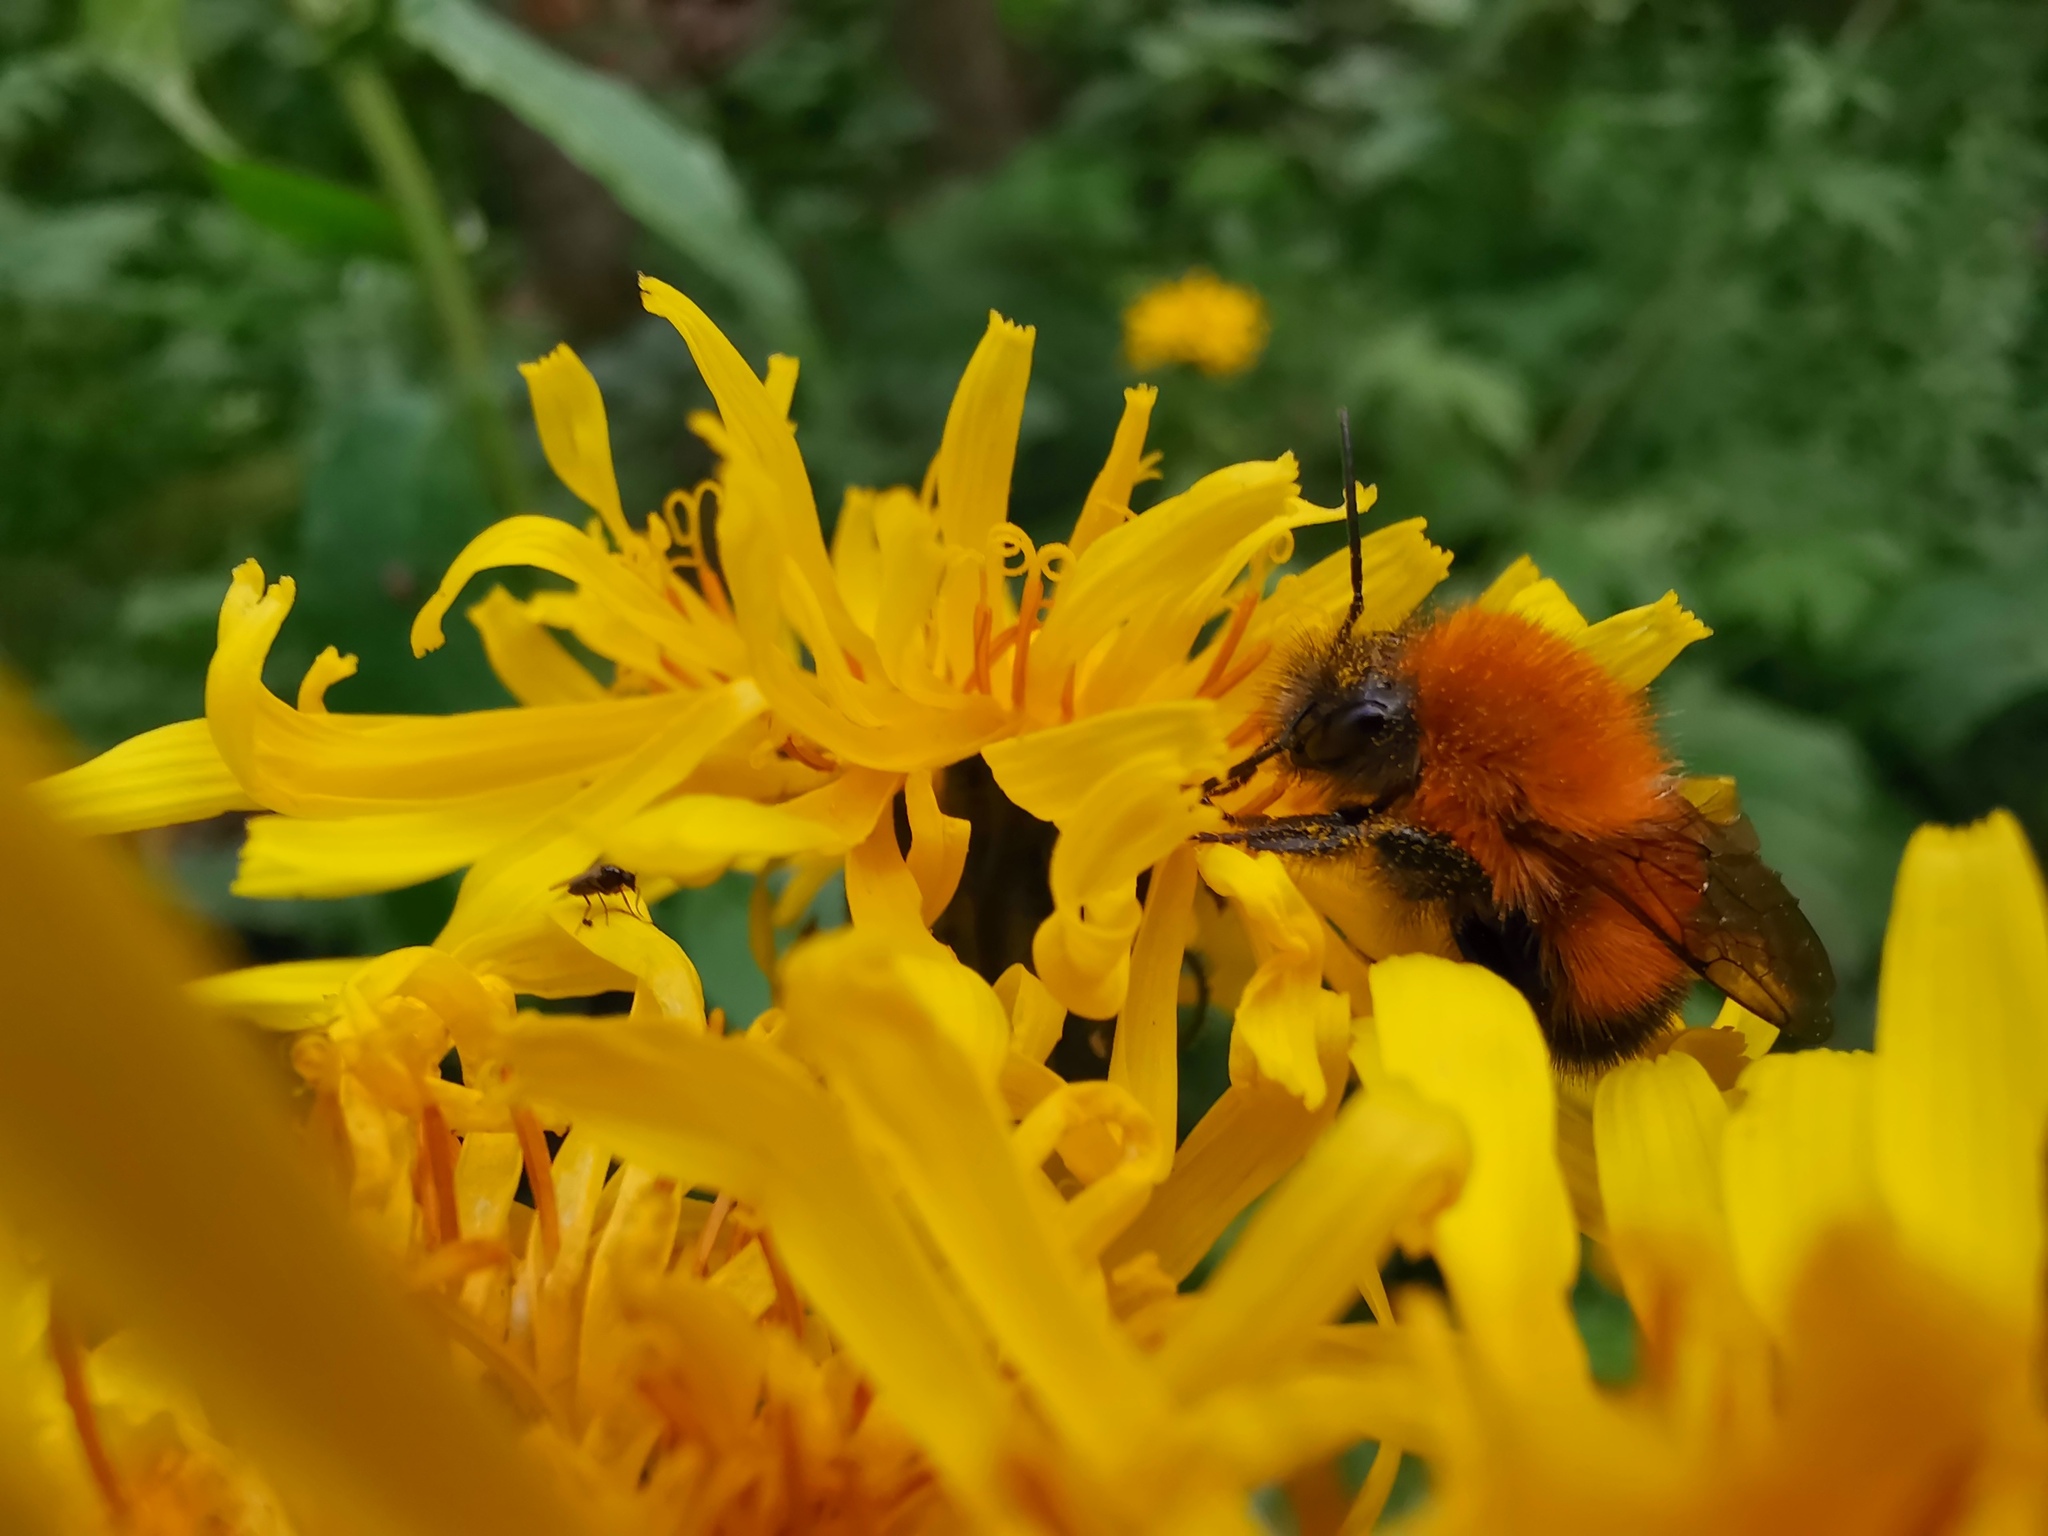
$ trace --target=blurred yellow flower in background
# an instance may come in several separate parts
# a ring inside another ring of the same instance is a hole
[[[1254,289],[1224,281],[1210,272],[1197,270],[1177,279],[1160,282],[1137,297],[1124,311],[1124,348],[1127,365],[1139,372],[1174,363],[1191,366],[1212,377],[1235,376],[1254,367],[1266,349],[1270,328],[1265,302]]]

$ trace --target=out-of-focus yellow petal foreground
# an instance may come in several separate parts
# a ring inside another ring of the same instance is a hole
[[[795,1533],[1256,1531],[1283,1486],[1306,1536],[1373,1528],[1408,1457],[1431,1479],[1413,1528],[1447,1533],[2024,1531],[2048,1527],[2043,1145],[2048,1133],[2048,898],[2015,822],[1921,831],[1900,870],[1873,1053],[1768,1054],[1774,1030],[1735,1007],[1597,1079],[1558,1076],[1527,1001],[1371,876],[1193,840],[1230,811],[1307,809],[1302,787],[1201,789],[1256,743],[1285,648],[1340,621],[1352,596],[1346,553],[1297,569],[1293,532],[1340,515],[1302,499],[1291,457],[1222,467],[1138,512],[1152,391],[1131,389],[1102,469],[1063,542],[1037,542],[1008,518],[1034,332],[995,315],[967,366],[923,485],[849,491],[828,543],[794,428],[795,361],[753,369],[696,304],[652,279],[643,295],[694,356],[719,409],[693,421],[720,467],[636,522],[620,500],[598,386],[567,347],[525,368],[546,459],[593,520],[515,516],[477,534],[412,624],[423,657],[479,572],[522,565],[559,581],[522,599],[494,587],[465,611],[517,706],[435,718],[331,710],[356,663],[327,649],[287,702],[263,678],[295,590],[248,561],[229,577],[204,714],[32,785],[21,722],[0,721],[0,1323],[0,1521],[47,1532]],[[455,906],[431,945],[211,973],[101,834],[251,812],[238,888],[270,897],[341,896],[464,871]],[[1672,597],[1594,623],[1525,559],[1475,599],[1562,635],[1633,692],[1708,631]],[[758,877],[754,940],[773,1006],[728,1021],[648,902],[737,869]],[[1007,967],[970,965],[947,918],[981,894],[965,782],[1016,821],[1049,823],[1036,870],[1046,894]],[[1359,624],[1403,626],[1449,568],[1415,522],[1364,537]],[[1633,1308],[1639,1368],[1625,1386],[1597,1384],[1570,1302],[1587,1252]],[[1230,1020],[1227,1087],[1209,1103],[1183,1082],[1182,988]],[[778,950],[775,932],[837,876],[850,921]],[[1388,1296],[1381,1270],[1398,1248],[1442,1279]],[[1372,1441],[1364,1485],[1338,1499],[1337,1462]],[[1075,1072],[1060,1043],[1101,1047],[1098,1077]]]

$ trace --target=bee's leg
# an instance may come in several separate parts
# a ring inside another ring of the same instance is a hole
[[[1234,792],[1250,781],[1260,766],[1283,750],[1284,739],[1276,737],[1227,770],[1224,775],[1205,781],[1200,788],[1205,801]]]
[[[1263,818],[1218,833],[1198,833],[1193,840],[1303,856],[1334,856],[1356,850],[1367,837],[1368,825],[1351,813],[1341,811]]]
[[[592,925],[591,906],[591,898],[585,894],[582,898],[584,905],[583,917],[581,925],[587,927]]]
[[[1367,839],[1378,856],[1380,866],[1400,895],[1408,900],[1490,905],[1492,892],[1484,870],[1473,857],[1449,837],[1409,823],[1388,819],[1373,824]]]

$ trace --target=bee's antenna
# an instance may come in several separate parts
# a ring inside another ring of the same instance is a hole
[[[1362,616],[1364,602],[1362,558],[1362,539],[1353,463],[1353,455],[1348,409],[1339,408],[1340,450],[1347,537],[1350,557],[1351,602],[1344,628],[1347,633],[1353,629]]]

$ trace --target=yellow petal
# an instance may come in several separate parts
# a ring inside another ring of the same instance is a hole
[[[1361,541],[1363,607],[1358,627],[1369,632],[1396,628],[1442,582],[1452,564],[1452,554],[1427,540],[1424,520],[1418,518],[1388,525],[1366,534]],[[1323,631],[1343,617],[1351,599],[1348,550],[1340,550],[1306,571],[1282,577],[1247,629],[1245,645],[1265,640],[1284,645],[1301,633]]]
[[[240,782],[221,756],[205,719],[170,724],[129,739],[81,765],[41,780],[35,787],[36,796],[49,812],[82,834],[111,834],[208,819],[231,811],[261,809],[261,804]]]
[[[684,696],[683,707],[631,754],[472,867],[461,888],[456,907],[437,944],[453,950],[486,931],[527,921],[560,887],[586,869],[605,850],[610,837],[657,798],[685,780],[718,744],[760,713],[763,701],[749,682],[739,681],[707,693]]]
[[[1105,1260],[1112,1267],[1150,1251],[1166,1274],[1182,1280],[1207,1253],[1231,1222],[1301,1158],[1335,1116],[1349,1071],[1349,1028],[1318,1041],[1327,1090],[1318,1110],[1308,1110],[1297,1093],[1259,1077],[1231,1084],[1177,1150],[1171,1173],[1127,1231],[1110,1247]]]
[[[442,620],[471,577],[482,571],[507,566],[536,568],[570,579],[583,594],[597,599],[616,620],[628,625],[658,651],[685,666],[699,659],[692,631],[680,613],[654,588],[592,535],[560,519],[524,513],[495,523],[472,540],[458,555],[413,621],[410,640],[416,657],[438,650],[445,640]]]
[[[520,703],[529,706],[592,701],[603,696],[605,688],[523,605],[502,587],[494,586],[486,596],[467,610],[467,616],[478,631],[493,672]]]
[[[1542,580],[1540,570],[1531,556],[1523,554],[1510,563],[1487,587],[1477,600],[1477,605],[1493,611],[1504,611],[1515,598]]]
[[[1276,1378],[1222,1389],[1191,1405],[1184,1420],[1189,1437],[1206,1447],[1199,1475],[1224,1480],[1232,1487],[1268,1485],[1356,1446],[1363,1440],[1416,1448],[1431,1460],[1446,1449],[1441,1410],[1433,1412],[1428,1378],[1410,1367],[1394,1366],[1363,1372],[1292,1372]],[[1346,1533],[1374,1528],[1347,1524],[1338,1529]]]
[[[1156,1125],[1166,1130],[1158,1145],[1159,1159],[1148,1175],[1155,1181],[1166,1176],[1173,1160],[1171,1133],[1178,1123],[1178,990],[1192,914],[1194,860],[1192,847],[1181,846],[1154,868],[1132,956],[1128,994],[1118,1021],[1109,1067],[1109,1081],[1129,1091]]]
[[[775,520],[737,497],[722,512],[719,532],[726,574],[756,680],[787,727],[828,748],[839,760],[895,771],[942,766],[969,756],[1012,727],[1009,704],[984,693],[966,694],[955,688],[936,702],[897,688],[873,641],[839,607],[849,644],[830,618],[838,603],[806,583]],[[792,653],[791,630],[815,663],[815,672],[799,666]],[[925,614],[904,610],[906,620],[921,625]],[[897,605],[892,598],[884,607],[883,624]],[[863,677],[852,675],[857,661]]]
[[[1056,910],[1042,922],[1033,937],[1033,967],[1062,1008],[1089,1019],[1113,1019],[1123,1005],[1129,982],[1129,953],[1140,923],[1141,909],[1132,892],[1125,890],[1068,910]]]
[[[1524,555],[1511,564],[1482,594],[1475,605],[1486,610],[1516,614],[1569,639],[1579,640],[1590,626],[1556,581],[1543,577],[1531,558]]]
[[[1192,656],[1203,630],[1227,604],[1242,572],[1276,563],[1292,545],[1292,528],[1330,520],[1336,514],[1300,499],[1287,488],[1266,517],[1243,530],[1236,542],[1205,565],[1194,565],[1178,583],[1159,591],[1103,646],[1090,657],[1079,691],[1079,706],[1085,713],[1150,699],[1179,697],[1200,689],[1209,669],[1209,658]]]
[[[536,425],[548,463],[560,480],[581,500],[598,512],[615,538],[623,543],[629,536],[614,471],[604,403],[596,380],[570,347],[563,343],[536,361],[519,365],[529,390]]]
[[[1743,1054],[1752,1062],[1761,1061],[1769,1051],[1781,1032],[1777,1027],[1753,1014],[1732,999],[1725,999],[1712,1027],[1736,1030],[1743,1038]]]
[[[635,1022],[660,1019],[700,1031],[706,1022],[702,985],[693,963],[677,943],[654,924],[629,912],[600,913],[588,918],[565,899],[550,913],[557,925],[578,943],[637,980],[632,1016]]]
[[[1151,385],[1139,385],[1126,389],[1124,410],[1104,464],[1088,494],[1068,542],[1072,557],[1081,556],[1101,535],[1129,520],[1131,495],[1139,482],[1157,477],[1156,456],[1144,453],[1144,443],[1158,391]]]
[[[2019,1326],[2038,1327],[2043,1256],[2043,1142],[2048,1112],[2048,902],[2024,832],[2009,814],[2000,812],[1966,828],[1923,827],[1910,841],[1900,870],[1884,950],[1878,1003],[1875,1139],[1879,1181],[1906,1247]]]
[[[1466,1167],[1466,1137],[1457,1117],[1401,1089],[1358,1096],[1338,1117],[1334,1126],[1258,1213],[1160,1353],[1159,1370],[1184,1398],[1270,1371],[1305,1346],[1314,1330],[1355,1295],[1359,1272],[1376,1269],[1398,1233],[1433,1213],[1455,1194]]]
[[[1011,477],[1029,375],[1035,328],[1016,324],[991,311],[987,330],[963,374],[950,406],[933,472],[939,525],[948,544],[979,552],[989,530],[1007,519]]]
[[[878,567],[873,627],[876,649],[888,679],[914,698],[938,705],[958,693],[958,684],[934,669],[935,660],[942,668],[949,658],[942,624],[938,655],[931,643],[937,607],[950,560],[931,511],[905,488],[880,492],[872,503]],[[968,612],[967,665],[971,666],[971,605]]]
[[[1012,1134],[1011,1148],[1028,1182],[1040,1181],[1053,1224],[1059,1230],[1079,1275],[1089,1275],[1105,1246],[1127,1226],[1148,1198],[1158,1172],[1171,1157],[1171,1136],[1128,1092],[1114,1082],[1090,1081],[1063,1083],[1056,1081],[1050,1092],[1030,1108]],[[1082,1187],[1063,1201],[1040,1169],[1057,1148]]]
[[[70,1536],[104,1527],[104,1504],[78,1450],[76,1430],[69,1421],[62,1382],[49,1346],[50,1288],[48,1278],[31,1267],[32,1260],[15,1233],[0,1229],[0,1376],[8,1385],[0,1394],[0,1528],[27,1536]]]
[[[1674,1050],[1647,1060],[1624,1063],[1602,1078],[1594,1100],[1594,1131],[1602,1200],[1610,1232],[1618,1245],[1628,1238],[1677,1239],[1700,1250],[1719,1250],[1726,1240],[1721,1187],[1722,1139],[1728,1116],[1725,1103],[1702,1064],[1687,1053]]]
[[[1012,965],[995,984],[995,991],[1009,1011],[1011,1022],[1011,1043],[1013,1052],[1027,1061],[1042,1063],[1062,1035],[1066,1012],[1039,978],[1020,962]]]
[[[544,998],[586,997],[610,991],[637,990],[635,977],[574,938],[556,922],[552,905],[541,905],[520,915],[454,938],[437,941],[462,964],[480,976],[490,976],[520,995]]]
[[[249,967],[204,978],[189,985],[187,994],[206,1009],[268,1029],[293,1030],[315,1027],[331,1019],[338,996],[346,982],[371,961],[363,957],[292,961]]]
[[[871,643],[840,601],[820,528],[815,499],[787,414],[787,398],[778,401],[701,309],[670,285],[641,276],[643,306],[676,326],[717,404],[727,443],[725,482],[731,502],[720,510],[727,517],[738,511],[741,522],[765,518],[770,540],[820,605],[833,640],[859,657],[864,667],[875,659]]]
[[[1222,766],[1227,754],[1215,708],[1205,700],[1133,708],[991,745],[983,753],[998,784],[1014,804],[1061,827],[1049,872],[1056,908],[1034,939],[1034,959],[1040,976],[1066,1006],[1089,1017],[1112,1017],[1122,1004],[1129,944],[1139,917],[1131,892],[1137,875],[1208,823],[1194,786]]]
[[[452,795],[479,794],[594,767],[627,752],[694,705],[692,696],[669,694],[542,708],[501,709],[438,717],[302,714],[272,695],[261,680],[269,649],[291,606],[295,587],[288,577],[266,591],[262,569],[250,560],[236,570],[221,615],[220,638],[207,678],[208,722],[221,757],[267,808],[297,815],[339,815],[422,807]]]
[[[536,1019],[507,1040],[507,1057],[524,1088],[603,1136],[626,1160],[692,1185],[727,1191],[762,1211],[793,1276],[879,1390],[878,1394],[952,1484],[969,1492],[985,1487],[1010,1410],[1009,1392],[949,1286],[942,1283],[898,1207],[873,1177],[840,1105],[797,1063],[740,1039],[716,1039],[675,1031],[606,1031]]]
[[[922,917],[926,927],[935,922],[951,900],[963,873],[969,845],[970,822],[940,812],[929,769],[921,769],[909,775],[903,786],[912,841],[905,861],[919,888],[922,900]]]
[[[883,585],[883,556],[877,528],[877,505],[886,493],[862,487],[847,487],[833,531],[831,555],[835,580],[851,614],[863,628],[875,633],[882,607]]]
[[[1207,845],[1200,850],[1199,865],[1205,882],[1214,890],[1232,900],[1250,938],[1258,965],[1238,1001],[1232,1039],[1233,1052],[1248,1051],[1263,1075],[1300,1094],[1309,1109],[1317,1108],[1326,1089],[1318,1061],[1317,1040],[1332,1029],[1347,1029],[1352,1011],[1343,998],[1322,988],[1325,925],[1295,887],[1280,859],[1270,856],[1255,857],[1230,845]]]
[[[1241,464],[1211,474],[1180,495],[1104,534],[1070,568],[1034,648],[1027,707],[1033,719],[1055,719],[1068,672],[1107,642],[1107,658],[1080,679],[1075,698],[1082,715],[1139,702],[1144,684],[1185,660],[1195,636],[1214,611],[1213,596],[1225,590],[1254,553],[1293,527],[1330,520],[1339,515],[1296,500],[1296,466],[1291,458]]]
[[[991,744],[982,754],[1003,793],[1015,804],[1040,820],[1062,822],[1072,817],[1110,769],[1135,757],[1169,757],[1181,784],[1197,783],[1224,763],[1228,750],[1215,706],[1204,700],[1187,700],[1126,709]]]
[[[0,735],[0,862],[10,873],[0,948],[11,1028],[0,1032],[0,1190],[7,1208],[96,1306],[150,1332],[180,1375],[290,1499],[346,1527],[402,1532],[558,1532],[580,1526],[506,1428],[454,1382],[444,1358],[310,1178],[270,1086],[234,1042],[179,993],[180,949],[107,850],[62,838],[25,800],[20,749]]]
[[[302,678],[295,705],[303,713],[326,712],[325,694],[333,684],[354,676],[358,669],[358,658],[353,655],[342,655],[331,645],[326,647],[315,657]]]
[[[1549,1053],[1526,1000],[1511,985],[1483,969],[1419,954],[1384,960],[1373,968],[1374,1019],[1387,1072],[1460,1115],[1472,1144],[1471,1170],[1458,1201],[1437,1223],[1434,1247],[1457,1305],[1476,1341],[1499,1366],[1529,1378],[1568,1381],[1584,1379],[1584,1353],[1564,1304],[1578,1266],[1578,1239],[1555,1154],[1555,1095]]]
[[[1185,759],[1165,752],[1130,756],[1105,770],[1087,796],[1066,816],[1059,818],[1061,833],[1049,862],[1048,877],[1056,905],[1068,909],[1127,888],[1140,872],[1162,858],[1193,833],[1212,823],[1213,813],[1202,806],[1185,773]]]
[[[1588,627],[1574,638],[1625,688],[1638,691],[1652,683],[1685,647],[1711,636],[1712,631],[1681,605],[1675,593],[1668,592],[1656,602],[1619,613]]]
[[[580,785],[580,777],[566,777],[449,799],[432,808],[314,819],[271,815],[250,818],[232,889],[235,895],[256,898],[333,898],[401,888],[435,878],[470,865],[570,796]]]
[[[648,875],[663,875],[691,885],[703,883],[729,867],[758,868],[768,860],[816,856],[839,857],[863,840],[881,817],[901,781],[898,775],[851,768],[826,785],[778,805],[764,805],[727,795],[685,794],[667,798],[626,822],[609,842],[610,850],[623,866]]]
[[[1882,1206],[1876,1182],[1872,1114],[1876,1064],[1870,1054],[1817,1050],[1759,1060],[1743,1074],[1744,1101],[1729,1119],[1722,1142],[1722,1172],[1730,1240],[1738,1278],[1758,1314],[1782,1332],[1798,1282],[1822,1241],[1841,1226],[1881,1220]]]
[[[790,417],[801,363],[795,356],[773,352],[768,358],[763,385],[771,406],[780,412],[786,420]]]
[[[892,817],[880,817],[867,837],[848,854],[845,874],[848,909],[853,925],[864,932],[888,936],[904,946],[949,954],[928,932],[923,914],[923,893],[902,858]]]
[[[659,1275],[667,1268],[685,1193],[674,1182],[642,1168],[622,1168],[613,1206],[591,1262],[580,1330],[576,1386],[577,1405],[587,1420],[598,1418],[637,1390],[644,1336],[635,1327],[642,1319],[647,1275]],[[760,1253],[759,1244],[750,1244],[747,1251]]]
[[[1057,1432],[1079,1455],[1108,1458],[1143,1440],[1166,1408],[1157,1385],[1143,1368],[1132,1343],[1070,1282],[1068,1262],[1037,1214],[1010,1148],[990,1073],[984,1078],[942,1023],[907,986],[894,995],[876,975],[882,953],[870,936],[843,932],[822,937],[792,953],[786,966],[784,1042],[853,1104],[863,1130],[885,1149],[907,1196],[967,1296]],[[1007,1025],[991,993],[998,1063],[1007,1051]]]

